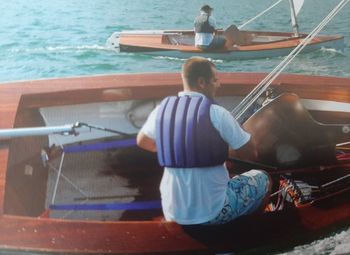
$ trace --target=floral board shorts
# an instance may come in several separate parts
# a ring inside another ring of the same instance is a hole
[[[209,225],[213,225],[224,224],[240,216],[251,214],[255,211],[260,207],[262,202],[265,197],[268,190],[269,184],[269,179],[267,175],[263,172],[258,170],[251,170],[247,172],[240,175],[234,176],[228,183],[225,202],[223,207],[218,215],[214,219],[209,221],[203,224]]]

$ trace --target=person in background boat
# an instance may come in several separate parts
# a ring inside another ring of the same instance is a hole
[[[213,9],[208,5],[203,5],[200,10],[200,15],[196,17],[194,22],[195,36],[195,46],[204,50],[216,49],[224,47],[227,39],[223,36],[216,35],[216,22],[214,18],[211,14]]]
[[[256,154],[254,144],[249,133],[245,132],[238,123],[226,109],[218,105],[213,101],[217,89],[220,85],[215,65],[207,59],[199,57],[192,57],[185,62],[182,68],[183,90],[178,95],[165,98],[150,114],[137,136],[137,143],[139,147],[149,151],[157,152],[159,163],[165,168],[160,187],[163,212],[166,220],[185,225],[192,224],[224,224],[240,216],[252,213],[267,205],[271,183],[270,178],[266,172],[258,170],[252,170],[230,178],[225,164],[229,151],[229,146],[231,155],[246,160],[254,160]]]

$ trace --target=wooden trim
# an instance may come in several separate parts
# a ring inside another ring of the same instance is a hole
[[[208,254],[206,247],[188,236],[177,234],[182,231],[180,226],[174,223],[138,222],[120,222],[66,221],[62,220],[7,216],[1,216],[0,221],[1,230],[0,233],[0,249],[15,249],[31,251],[73,253],[94,253],[99,254],[103,253],[124,254],[153,254],[169,252],[169,254],[187,250],[187,254]]]
[[[125,253],[129,252],[134,254],[159,252],[191,254],[202,254],[208,251],[206,245],[185,233],[179,225],[173,223],[158,221],[111,222],[77,221],[45,219],[30,217],[12,216],[4,214],[5,183],[8,165],[9,149],[12,143],[7,141],[0,144],[0,248],[32,251],[86,253]],[[128,74],[65,78],[33,81],[23,81],[0,84],[0,120],[0,128],[10,128],[17,126],[26,125],[19,121],[28,110],[27,119],[34,115],[30,111],[36,111],[38,107],[43,107],[53,105],[79,104],[93,102],[148,98],[156,98],[175,93],[181,89],[181,78],[179,73],[170,73],[166,74]],[[271,84],[279,92],[293,92],[304,98],[329,100],[343,102],[350,102],[350,78],[311,76],[288,74],[283,74]],[[295,222],[303,231],[322,227],[335,223],[335,214],[339,221],[348,220],[349,210],[348,195],[343,204],[335,208],[329,207],[301,208],[293,212]],[[219,77],[222,87],[218,92],[218,96],[233,95],[244,96],[268,74],[260,73],[220,73]],[[269,226],[280,226],[278,223]],[[321,220],[327,217],[327,221]],[[304,221],[300,222],[302,216]]]
[[[175,51],[199,53],[203,53],[203,50],[197,48],[193,45],[180,45],[171,44],[163,39],[164,35],[160,34],[125,34],[121,33],[119,41],[120,49],[123,51],[137,52],[162,51],[166,51],[171,50]],[[290,38],[281,40],[240,45],[233,47],[213,50],[212,53],[229,53],[237,51],[241,52],[244,51],[248,52],[253,51],[276,50],[296,47],[307,34],[303,34],[299,37],[294,37],[294,33],[286,32],[260,31],[243,31],[239,31],[248,38],[254,35],[265,36],[287,36]],[[324,42],[341,40],[345,37],[337,35],[321,35],[314,38],[308,45],[316,45]],[[194,36],[194,32],[185,34],[189,34]],[[181,30],[176,32],[181,33]]]

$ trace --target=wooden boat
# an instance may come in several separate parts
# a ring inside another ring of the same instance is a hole
[[[195,47],[195,34],[193,30],[153,30],[127,31],[115,32],[107,39],[107,45],[113,48],[118,48],[122,52],[140,52],[155,56],[161,56],[181,58],[188,58],[195,55],[213,59],[231,60],[240,59],[245,59],[268,58],[288,55],[294,48],[300,44],[304,44],[303,49],[303,53],[314,51],[323,48],[329,48],[342,51],[344,48],[344,40],[343,36],[337,35],[316,35],[329,21],[331,16],[325,18],[313,31],[308,34],[299,32],[297,20],[297,16],[303,5],[304,0],[289,0],[290,5],[291,21],[293,32],[257,31],[242,30],[233,25],[224,30],[218,30],[217,35],[226,37],[227,41],[224,47],[216,49],[205,50]],[[241,28],[255,19],[282,1],[279,1],[266,10],[239,27]],[[346,4],[335,7],[341,9]]]
[[[0,228],[0,250],[7,252],[39,252],[73,254],[210,254],[222,252],[236,252],[265,247],[280,246],[287,241],[289,245],[312,239],[336,227],[348,226],[350,222],[350,162],[349,151],[350,125],[350,78],[281,74],[271,85],[275,98],[260,97],[251,117],[244,122],[244,127],[252,133],[259,143],[260,162],[244,162],[235,160],[230,166],[232,173],[245,167],[259,166],[270,172],[276,184],[274,189],[277,193],[272,199],[277,209],[239,219],[223,226],[181,226],[173,222],[164,222],[159,204],[159,193],[158,188],[161,172],[152,154],[145,153],[132,146],[133,134],[137,131],[147,115],[164,96],[176,94],[181,88],[181,79],[178,73],[163,74],[139,74],[84,77],[15,82],[0,85]],[[220,73],[219,78],[222,85],[218,92],[218,102],[230,110],[238,104],[266,74],[260,73]],[[50,131],[44,134],[50,126]]]
[[[195,55],[199,55],[207,58],[227,60],[246,59],[268,58],[288,55],[308,34],[302,33],[296,37],[293,32],[254,31],[242,30],[236,32],[234,36],[235,40],[232,44],[227,45],[223,48],[206,51],[195,47],[194,42],[194,32],[190,30],[162,30],[160,31],[124,31],[113,33],[107,43],[113,47],[119,47],[121,52],[139,52],[150,55],[183,58],[188,58]],[[320,35],[311,40],[303,50],[304,53],[314,51],[323,48],[329,48],[342,51],[344,48],[344,40],[343,36],[335,35]],[[224,34],[224,30],[220,30],[218,34]]]

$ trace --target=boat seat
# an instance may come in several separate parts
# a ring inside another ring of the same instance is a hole
[[[228,48],[230,48],[235,45],[246,45],[247,43],[247,39],[245,35],[238,29],[236,25],[230,25],[223,33],[223,34],[226,38],[227,41],[226,42],[225,46]]]
[[[167,39],[169,43],[169,44],[176,45],[182,45],[193,46],[194,44],[194,39],[193,35],[190,35],[181,34],[177,35],[166,35]]]
[[[302,105],[297,95],[289,93],[285,93],[274,99],[256,112],[243,124],[243,128],[252,135],[257,147],[258,157],[259,162],[265,164],[282,168],[299,167],[322,165],[328,165],[336,162],[335,145],[347,137],[342,131],[342,125],[327,125],[316,122]]]

